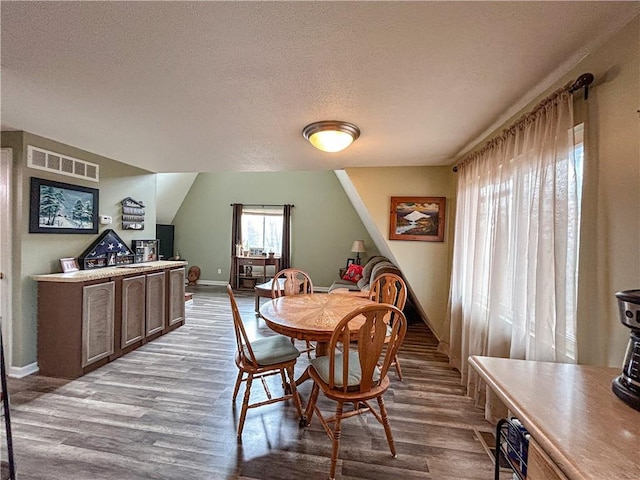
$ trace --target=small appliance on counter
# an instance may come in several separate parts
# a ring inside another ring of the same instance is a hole
[[[612,387],[613,392],[622,400],[635,409],[640,410],[640,289],[622,291],[615,294],[618,300],[620,319],[623,324],[631,329],[630,337],[625,356],[622,374],[613,380]]]

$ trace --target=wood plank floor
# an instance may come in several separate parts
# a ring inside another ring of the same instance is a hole
[[[187,307],[186,325],[75,381],[48,378],[35,375],[20,379],[10,379],[11,411],[17,466],[20,480],[204,479],[275,480],[327,478],[330,460],[330,442],[317,420],[300,430],[294,405],[282,402],[252,410],[247,415],[242,444],[237,442],[235,434],[242,390],[235,409],[230,401],[237,372],[233,359],[235,345],[228,297],[221,287],[194,287],[193,305]],[[493,479],[493,465],[473,430],[491,432],[492,428],[483,418],[483,411],[466,397],[457,372],[448,366],[446,357],[436,352],[437,340],[423,324],[411,325],[400,355],[405,380],[401,383],[391,371],[392,385],[385,398],[399,456],[391,458],[382,427],[369,414],[344,421],[337,479],[436,479],[440,480]],[[271,335],[266,325],[253,314],[254,295],[240,292],[236,298],[251,336]],[[303,354],[295,368],[298,375],[307,365],[307,356]],[[299,388],[305,403],[311,384],[307,382]],[[334,403],[320,400],[324,412],[334,409]],[[258,383],[252,392],[263,394]]]

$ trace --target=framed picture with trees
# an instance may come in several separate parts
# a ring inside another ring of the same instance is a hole
[[[85,234],[97,234],[98,228],[99,190],[92,188],[69,184],[35,177],[31,177],[29,229],[29,233]]]

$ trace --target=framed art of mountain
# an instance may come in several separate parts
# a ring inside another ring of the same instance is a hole
[[[444,236],[446,197],[391,197],[390,212],[390,221],[389,240],[402,240],[444,242]]]
[[[31,177],[29,233],[86,234],[96,234],[98,230],[98,221],[99,193],[97,189],[48,180],[35,177]]]

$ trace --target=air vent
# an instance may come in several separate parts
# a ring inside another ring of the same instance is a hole
[[[77,178],[81,178],[95,182],[99,182],[99,165],[73,158],[32,146],[28,146],[28,167],[32,168],[56,173]]]

